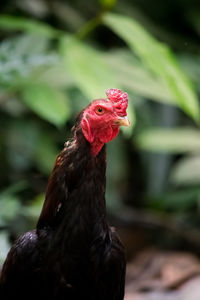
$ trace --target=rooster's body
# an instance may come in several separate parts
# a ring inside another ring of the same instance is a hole
[[[105,191],[105,176],[106,168],[105,147],[101,137],[101,147],[94,138],[91,143],[90,138],[94,127],[92,123],[92,104],[78,116],[73,130],[75,135],[72,140],[66,143],[64,148],[57,158],[54,168],[49,180],[44,205],[36,229],[21,236],[12,247],[3,266],[0,282],[0,299],[4,300],[17,298],[22,299],[53,299],[78,300],[82,299],[93,300],[122,300],[124,296],[125,266],[124,249],[116,234],[108,225],[106,218]],[[113,125],[113,138],[119,132]],[[89,120],[90,124],[88,128],[83,124]],[[98,111],[94,110],[99,116],[101,112],[98,105]],[[109,100],[101,100],[102,103]]]

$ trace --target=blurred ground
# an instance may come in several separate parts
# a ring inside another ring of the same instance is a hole
[[[127,266],[127,272],[126,293],[125,300],[199,300],[200,292],[200,260],[194,255],[190,253],[173,251],[161,251],[154,249],[150,249],[142,252],[130,261]]]

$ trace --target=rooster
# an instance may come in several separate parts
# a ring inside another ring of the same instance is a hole
[[[128,105],[128,95],[117,89],[111,89],[106,92],[108,98],[93,100],[77,117],[73,129],[73,138],[65,143],[64,148],[58,156],[47,186],[45,201],[35,230],[26,233],[20,237],[10,249],[2,269],[0,280],[0,300],[15,299],[53,299],[78,300],[82,299],[93,300],[122,300],[124,296],[125,272],[126,265],[124,248],[116,232],[108,224],[106,217],[105,191],[106,183],[106,161],[105,144],[117,136],[120,126],[129,126],[126,110]]]

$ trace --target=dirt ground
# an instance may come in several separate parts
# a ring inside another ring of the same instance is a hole
[[[200,300],[200,261],[198,257],[193,254],[185,252],[163,251],[153,249],[149,249],[141,252],[132,259],[127,265],[126,291],[125,296],[125,300]]]

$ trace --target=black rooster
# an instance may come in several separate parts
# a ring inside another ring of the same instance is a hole
[[[125,260],[124,249],[115,231],[110,228],[106,219],[105,189],[106,181],[105,177],[106,167],[105,144],[117,135],[120,125],[129,125],[126,113],[128,102],[127,93],[123,93],[117,89],[107,90],[107,99],[95,100],[80,113],[73,128],[73,138],[65,144],[64,149],[58,156],[47,186],[46,197],[36,230],[28,232],[21,236],[12,247],[3,266],[0,279],[0,300],[15,299],[53,299],[78,300],[82,299],[93,300],[122,300],[124,296],[125,268]]]

